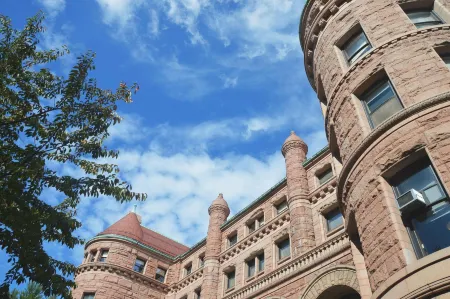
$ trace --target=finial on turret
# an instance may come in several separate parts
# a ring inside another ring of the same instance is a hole
[[[209,209],[209,210],[214,207],[220,207],[224,209],[226,213],[226,216],[228,216],[230,212],[229,206],[224,198],[222,193],[219,193],[218,197],[213,201]]]

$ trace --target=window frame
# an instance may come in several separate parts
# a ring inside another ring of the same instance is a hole
[[[155,272],[155,279],[160,282],[163,283],[165,283],[167,275],[167,269],[163,268],[159,266],[157,266]],[[160,270],[164,272],[164,275],[162,275],[157,271]],[[159,279],[158,280],[158,276],[162,277],[163,278],[162,281]]]
[[[391,81],[388,77],[386,77],[376,81],[372,84],[358,97],[362,104],[371,129],[375,129],[376,128],[397,113],[405,108],[398,94]],[[368,102],[375,100],[375,96],[371,97],[370,101],[367,101],[368,96],[371,94],[380,94],[381,88],[387,83],[389,87],[392,91],[396,99],[402,108],[402,109],[397,111],[381,122],[377,125],[375,125],[372,119],[372,114],[379,109],[384,105],[390,101],[387,101],[382,104],[375,110],[371,112],[369,110]]]
[[[98,262],[106,262],[106,260],[109,254],[109,249],[102,249],[100,252],[100,254],[98,258]],[[106,251],[106,255],[104,258],[103,256],[105,253]]]
[[[332,232],[340,228],[344,225],[344,219],[342,214],[338,207],[336,207],[328,211],[323,215],[325,219],[327,232],[328,233]],[[329,220],[329,215],[337,211],[339,215],[340,213],[340,218],[342,219],[342,223],[339,225],[331,229],[330,226]]]
[[[137,257],[135,260],[135,262],[133,266],[133,271],[141,274],[144,274],[147,261],[145,259]],[[142,271],[138,271],[134,269],[136,269],[136,263],[139,261],[143,262],[142,269]]]
[[[445,20],[443,20],[435,10],[431,7],[431,8],[424,7],[422,8],[409,9],[404,10],[404,12],[408,17],[409,20],[414,24],[417,29],[421,29],[426,28],[432,26],[442,25],[445,24]],[[435,21],[421,22],[415,23],[411,17],[410,14],[415,13],[419,13],[421,12],[429,12],[431,16],[435,18],[436,19]],[[422,25],[424,26],[419,26]]]
[[[192,273],[192,262],[189,263],[184,266],[184,272],[185,276],[184,274],[185,277],[188,276]]]
[[[277,250],[277,261],[283,261],[286,259],[290,258],[292,254],[290,238],[288,237],[287,237],[276,242]],[[289,254],[285,256],[280,256],[282,255],[282,251],[281,244],[285,243],[286,242],[288,243],[287,247],[289,250]]]
[[[319,187],[325,184],[331,180],[334,176],[334,173],[332,168],[330,164],[329,167],[322,171],[317,174],[316,175],[317,180],[318,178]],[[328,175],[328,174],[332,174],[329,177],[324,180],[320,180],[324,177]]]
[[[225,273],[226,281],[226,291],[233,289],[236,285],[236,270],[234,267],[233,269]],[[233,285],[230,285],[230,280],[231,282],[230,275],[233,274]]]
[[[90,250],[89,262],[91,263],[96,262],[97,250],[92,250],[91,252]]]
[[[352,34],[349,38],[347,38],[340,48],[343,53],[347,66],[351,66],[364,56],[368,52],[373,48],[372,45],[369,40],[363,29],[360,27],[357,31]],[[350,45],[352,43],[356,41],[362,34],[365,37],[366,43],[356,51],[353,55],[349,55],[347,49]]]
[[[231,234],[227,237],[228,248],[230,248],[238,243],[238,236],[237,232],[235,232]]]
[[[389,179],[388,179],[394,193],[396,205],[398,205],[397,199],[406,193],[401,194],[398,188],[399,185],[426,168],[430,169],[436,183],[433,185],[428,185],[421,190],[415,189],[423,195],[426,202],[426,206],[408,215],[402,215],[402,219],[411,241],[411,243],[417,258],[420,259],[430,254],[437,252],[437,250],[430,253],[426,252],[422,241],[414,228],[413,221],[416,217],[431,211],[433,207],[445,202],[450,205],[450,198],[432,162],[427,155],[426,156],[413,161],[398,171]],[[444,196],[432,202],[424,195],[423,191],[437,185],[440,191]],[[398,175],[405,171],[408,171],[409,176],[404,175],[399,178]]]
[[[201,288],[198,288],[194,290],[194,292],[195,298],[193,299],[201,299]]]
[[[198,258],[198,268],[202,268],[204,267],[205,259],[205,253],[203,253],[199,255]]]
[[[276,213],[276,215],[280,215],[281,214],[287,210],[289,209],[289,205],[288,204],[287,199],[285,199],[279,202],[274,205]],[[287,205],[281,209],[279,207],[283,204]]]
[[[96,299],[95,298],[96,293],[94,292],[83,292],[81,299],[91,299],[86,297],[87,296],[93,296],[92,299]]]

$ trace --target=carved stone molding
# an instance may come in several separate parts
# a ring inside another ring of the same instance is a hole
[[[261,239],[268,235],[273,231],[277,230],[278,228],[282,226],[290,220],[290,215],[288,211],[287,211],[273,219],[265,225],[254,232],[245,238],[240,241],[232,247],[223,252],[220,257],[220,263],[222,264],[224,263],[247,248],[258,242]]]
[[[204,268],[200,268],[190,274],[178,282],[171,285],[169,290],[169,294],[174,293],[176,293],[182,289],[195,282],[199,279],[203,277],[203,272]]]
[[[130,269],[109,263],[105,262],[97,262],[95,263],[89,263],[80,265],[76,270],[75,277],[83,273],[93,271],[99,271],[113,273],[119,276],[125,277],[130,279],[136,282],[141,283],[145,285],[149,285],[152,288],[157,289],[167,294],[170,288],[166,285],[152,278],[136,272]]]

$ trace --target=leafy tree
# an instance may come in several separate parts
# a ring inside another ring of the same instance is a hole
[[[130,103],[132,93],[137,91],[138,86],[121,83],[116,90],[101,89],[94,78],[89,77],[89,72],[94,69],[94,53],[88,52],[80,56],[67,77],[57,76],[48,68],[69,52],[67,48],[44,50],[39,46],[39,38],[43,30],[43,14],[39,13],[27,21],[23,30],[14,29],[8,17],[0,15],[0,223],[0,246],[8,256],[11,267],[0,287],[0,298],[7,298],[10,283],[15,282],[19,284],[31,279],[38,283],[47,297],[52,294],[70,298],[70,288],[75,286],[69,278],[75,271],[75,266],[67,262],[60,261],[48,255],[42,246],[46,242],[57,242],[70,248],[83,243],[82,239],[72,234],[82,225],[75,217],[77,206],[83,196],[97,197],[101,195],[110,196],[121,202],[133,200],[144,200],[147,195],[133,192],[130,185],[118,178],[119,170],[116,165],[103,162],[118,157],[118,151],[107,149],[103,142],[109,136],[108,129],[122,120],[116,112],[118,102]],[[52,188],[64,195],[64,200],[56,205],[51,205],[42,200],[41,195],[46,188]],[[56,165],[74,166],[86,174],[81,177],[63,175],[50,166]]]
[[[45,298],[43,294],[42,293],[42,288],[38,283],[34,282],[30,282],[29,281],[25,289],[21,291],[19,291],[15,289],[10,293],[9,298],[12,299],[43,299]],[[48,299],[56,299],[56,296],[52,295],[49,297],[46,298]]]

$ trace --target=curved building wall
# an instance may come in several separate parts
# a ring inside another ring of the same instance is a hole
[[[305,56],[305,66],[311,83],[316,90],[324,108],[326,127],[332,153],[343,165],[337,188],[337,196],[346,219],[347,229],[363,252],[372,290],[376,298],[423,298],[406,295],[411,294],[420,286],[411,282],[412,277],[420,281],[428,266],[418,270],[416,264],[430,259],[429,266],[445,251],[432,253],[425,257],[418,255],[411,236],[411,217],[401,213],[398,207],[393,187],[400,176],[406,177],[409,168],[420,160],[427,159],[434,171],[447,198],[444,203],[448,200],[450,184],[450,71],[444,60],[449,52],[450,34],[450,2],[446,0],[433,1],[359,0],[348,1],[334,0],[325,1],[314,0],[307,3],[301,23],[300,37]],[[387,116],[378,124],[371,123],[368,109],[364,101],[380,82],[390,82],[390,88],[401,107],[397,112],[391,109]],[[349,63],[343,51],[354,36],[360,32],[364,33],[371,46],[370,50],[353,63]],[[443,23],[417,28],[405,12],[414,12],[418,10],[433,10]],[[443,265],[432,281],[440,281],[434,289],[447,288],[450,272]],[[395,284],[399,293],[393,297],[388,291]],[[436,291],[431,288],[420,296],[428,296]],[[409,268],[415,268],[415,275],[407,275]],[[391,278],[397,274],[395,283]],[[439,262],[447,259],[440,256]],[[450,238],[447,234],[441,238]]]

